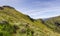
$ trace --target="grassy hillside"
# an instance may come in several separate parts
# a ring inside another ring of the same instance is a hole
[[[45,21],[46,25],[47,25],[54,31],[58,33],[60,33],[60,16],[56,16],[58,17],[53,17]]]
[[[31,18],[27,15],[23,14],[15,9],[15,8],[8,6],[3,6],[1,7],[0,8],[0,35],[3,36],[60,36],[60,33],[59,28],[60,30],[59,25],[57,28],[57,24],[56,26],[54,22],[52,23],[51,21],[55,20],[54,19],[49,20],[51,19],[44,21],[41,19],[33,19]],[[58,20],[60,20],[56,18],[54,18]],[[55,22],[56,22],[57,21],[55,21]],[[58,22],[59,22],[60,21],[58,21]],[[58,29],[55,29],[56,28]]]

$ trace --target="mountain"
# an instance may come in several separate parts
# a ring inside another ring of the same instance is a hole
[[[59,31],[60,29],[59,25],[60,27],[60,23],[59,23],[60,21],[60,17],[56,17],[45,20],[45,21],[41,19],[34,19],[29,16],[25,14],[22,14],[22,13],[18,11],[14,8],[10,6],[1,6],[0,9],[0,36],[60,36],[60,31]],[[52,22],[53,20],[53,24]]]
[[[46,25],[47,25],[54,31],[58,33],[60,33],[60,16],[56,16],[58,17],[53,17],[48,19],[48,20],[45,21]]]

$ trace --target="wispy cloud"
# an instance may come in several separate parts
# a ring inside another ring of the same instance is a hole
[[[15,7],[15,8],[23,13],[27,14],[33,18],[46,18],[55,16],[60,15],[60,7],[59,3],[60,5],[60,0],[0,0],[0,5],[9,5]]]

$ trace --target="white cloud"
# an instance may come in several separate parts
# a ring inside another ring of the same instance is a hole
[[[0,0],[0,5],[11,5],[11,6],[14,6],[17,10],[21,11],[23,13],[30,15],[31,17],[33,17],[33,18],[44,18],[44,17],[46,18],[46,17],[50,17],[55,15],[55,16],[60,14],[60,5],[59,5],[60,4],[60,0],[50,0],[50,1],[46,1],[46,0],[39,0],[39,1],[37,0],[37,1],[33,1],[33,0],[30,1],[28,2],[27,0]],[[53,15],[49,15],[49,13]],[[53,12],[54,14],[51,13]],[[31,1],[32,1],[32,2]],[[48,13],[48,14],[47,14]],[[57,14],[56,14],[57,13]],[[44,15],[45,14],[45,15]],[[46,14],[47,14],[47,15]]]

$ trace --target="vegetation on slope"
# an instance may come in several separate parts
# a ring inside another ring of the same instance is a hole
[[[56,16],[58,17],[54,17],[49,19],[45,21],[46,25],[47,25],[55,32],[60,33],[60,16]]]
[[[59,30],[60,29],[59,27],[59,21],[58,22],[55,21],[53,23],[51,21],[55,20],[55,19],[51,19],[51,20],[46,20],[46,21],[43,21],[42,19],[33,19],[28,16],[28,15],[25,15],[15,10],[15,8],[9,6],[2,6],[2,7],[0,7],[0,34],[1,36],[60,36],[60,33],[59,33],[60,31]],[[58,20],[57,18],[56,19]],[[58,24],[58,25],[57,25]],[[58,26],[58,27],[57,26]],[[56,28],[56,29],[55,28]],[[58,32],[57,32],[58,31]]]

